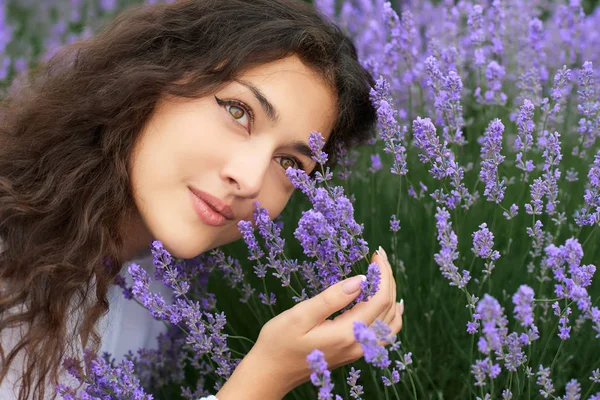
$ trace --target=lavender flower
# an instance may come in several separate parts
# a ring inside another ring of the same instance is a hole
[[[526,230],[528,236],[532,238],[532,242],[531,249],[528,253],[533,257],[537,257],[541,255],[541,252],[544,245],[544,232],[542,229],[543,225],[541,221],[537,220],[533,227],[527,227]]]
[[[418,67],[415,63],[415,59],[418,54],[418,41],[419,37],[413,14],[410,10],[404,10],[401,15],[401,20],[398,41],[398,48],[404,59],[405,69],[403,76],[402,83],[405,85],[410,85],[413,81],[418,71]]]
[[[500,374],[501,370],[499,364],[494,364],[488,356],[484,360],[476,360],[475,364],[471,368],[472,373],[476,379],[475,386],[485,386],[486,384],[485,380],[489,377],[490,379],[494,379]]]
[[[261,248],[254,234],[254,229],[251,221],[245,221],[242,220],[238,222],[238,227],[242,235],[248,249],[250,253],[249,260],[259,260],[265,255]]]
[[[531,101],[526,99],[521,107],[517,120],[517,126],[518,134],[514,146],[516,151],[518,151],[517,156],[517,167],[527,173],[533,171],[533,165],[522,160],[523,155],[532,148],[533,142],[533,137],[532,133],[535,126],[533,120],[534,110],[534,106]]]
[[[560,170],[554,168],[559,165],[562,158],[560,147],[559,134],[560,133],[556,132],[553,134],[547,134],[545,148],[543,155],[545,162],[543,168],[544,172],[543,177],[547,200],[546,211],[548,215],[552,215],[556,214],[556,210],[558,203],[558,181],[560,178],[561,174]]]
[[[384,376],[382,376],[382,381],[384,384],[384,386],[391,386],[399,382],[400,380],[400,375],[398,370],[394,368],[391,373],[391,379],[388,378]]]
[[[502,92],[501,93],[503,80],[505,76],[505,68],[496,62],[498,61],[492,60],[487,66],[485,74],[488,86],[483,98],[481,96],[481,89],[479,86],[475,91],[475,96],[479,103],[504,105],[507,100],[507,95]]]
[[[494,235],[488,230],[486,222],[479,226],[480,229],[472,234],[473,240],[473,246],[472,250],[476,256],[486,260],[484,273],[487,277],[490,275],[495,266],[493,262],[500,257],[500,253],[496,250],[492,250]]]
[[[551,396],[555,391],[552,380],[550,377],[550,368],[544,368],[541,364],[537,373],[536,374],[538,377],[536,381],[537,386],[538,385],[543,387],[539,390],[542,397],[547,398]]]
[[[486,196],[488,201],[493,201],[499,204],[504,197],[504,192],[506,188],[503,181],[499,181],[498,174],[498,166],[504,161],[505,157],[500,154],[502,147],[502,135],[505,127],[499,119],[495,119],[489,125],[484,134],[480,143],[482,144],[481,154],[482,158],[481,166],[480,179],[485,185],[484,196]]]
[[[326,164],[328,157],[326,153],[322,151],[325,144],[325,141],[321,133],[317,132],[311,132],[309,136],[309,146],[313,155],[311,157],[314,161],[320,164]]]
[[[456,235],[452,228],[452,223],[448,221],[450,216],[446,209],[438,207],[436,215],[436,225],[438,233],[437,238],[441,246],[441,250],[434,255],[434,259],[439,266],[443,276],[450,281],[450,286],[456,286],[460,289],[464,288],[470,280],[470,276],[468,271],[464,270],[462,275],[458,272],[458,268],[454,265],[454,261],[458,258],[457,246],[458,248],[458,240]]]
[[[579,400],[581,396],[581,385],[574,378],[567,383],[565,396],[562,398],[565,400]]]
[[[479,302],[476,309],[477,313],[480,317],[483,335],[478,342],[479,351],[485,354],[489,354],[493,351],[500,351],[507,335],[508,330],[507,326],[508,322],[504,314],[504,310],[496,299],[486,293],[483,298]]]
[[[515,317],[520,322],[522,326],[529,327],[534,325],[534,314],[533,314],[535,305],[533,304],[534,299],[534,292],[532,288],[526,285],[521,285],[516,293],[513,295],[512,300],[515,305],[514,311]]]
[[[366,276],[366,280],[361,283],[361,291],[356,300],[356,302],[368,301],[368,299],[375,295],[379,288],[381,280],[381,276],[380,267],[375,263],[369,264]]]
[[[179,323],[180,317],[177,312],[169,306],[161,295],[151,292],[149,288],[151,280],[149,275],[139,264],[133,263],[128,268],[129,273],[133,279],[134,283],[132,287],[132,294],[137,299],[148,309],[154,318],[174,321],[174,323]]]
[[[558,302],[554,302],[553,306],[557,305],[556,310],[559,314],[560,317],[559,322],[559,331],[558,335],[561,340],[567,340],[570,336],[571,327],[569,325],[569,316],[572,312],[570,307],[566,307],[562,314],[558,306]]]
[[[575,182],[579,180],[578,174],[580,174],[572,168],[566,171],[566,173],[565,180],[569,182]]]
[[[356,399],[360,399],[360,396],[364,394],[363,387],[362,385],[358,385],[358,380],[360,377],[361,370],[357,370],[353,367],[351,367],[350,371],[346,380],[347,383],[350,387],[350,396]]]
[[[281,280],[283,287],[289,287],[292,273],[298,270],[298,265],[295,260],[281,259],[284,249],[285,241],[281,236],[281,228],[269,217],[268,212],[265,208],[261,207],[259,202],[254,203],[255,208],[254,215],[255,224],[258,229],[259,233],[264,240],[265,246],[268,252],[267,260],[267,264],[263,266],[260,261],[257,270],[260,271],[259,277],[263,277],[267,267],[274,270],[273,275]],[[261,298],[264,304],[274,304],[274,294],[266,298],[264,294]]]
[[[462,107],[460,101],[462,89],[462,81],[459,75],[454,71],[450,71],[447,75],[443,75],[439,68],[438,60],[434,57],[430,55],[425,62],[425,68],[429,77],[427,83],[435,97],[435,107],[439,115],[437,122],[443,124],[443,137],[446,142],[461,145],[466,144],[462,131],[462,127],[464,123],[462,116]]]
[[[268,305],[270,306],[275,304],[276,302],[276,295],[273,293],[267,294],[263,293],[259,293],[258,296],[258,297],[262,304]]]
[[[583,116],[579,122],[579,134],[581,135],[580,142],[584,149],[592,147],[600,129],[600,102],[597,98],[594,74],[592,63],[588,61],[583,64],[583,68],[579,71],[578,84],[580,89],[578,93],[580,101],[578,108],[579,113]]]
[[[546,193],[547,195],[547,188],[543,179],[538,177],[530,186],[531,190],[531,199],[530,204],[525,204],[525,209],[528,214],[538,215],[542,215],[543,204],[541,200]]]
[[[381,159],[379,154],[374,154],[370,156],[371,160],[371,165],[368,169],[370,172],[374,173],[382,169],[382,164]]]
[[[342,187],[335,187],[331,194],[324,188],[315,189],[311,199],[315,209],[304,211],[294,235],[300,242],[307,256],[317,258],[316,265],[323,286],[319,291],[341,280],[343,276],[348,275],[351,271],[351,266],[364,257],[368,251],[365,240],[356,237],[362,233],[362,226],[356,223],[353,217],[353,208],[351,202],[344,196]]]
[[[315,349],[308,355],[306,359],[309,365],[309,368],[313,371],[310,376],[312,384],[319,388],[318,400],[327,400],[332,398],[331,392],[334,386],[331,381],[331,374],[327,367],[327,363],[324,358],[324,353],[317,349]]]
[[[559,106],[562,100],[568,95],[568,91],[570,88],[568,84],[570,83],[572,78],[571,70],[566,67],[564,64],[563,67],[557,71],[554,77],[554,85],[551,92],[551,97]],[[554,110],[552,114],[556,114],[558,110]]]
[[[408,172],[406,160],[406,149],[404,146],[406,128],[401,128],[397,120],[398,113],[392,106],[393,103],[389,93],[390,89],[390,85],[384,78],[380,77],[377,81],[375,87],[371,90],[370,97],[373,104],[377,111],[378,122],[380,129],[380,136],[385,144],[384,151],[389,154],[393,154],[394,162],[391,172],[398,175],[404,175]]]
[[[474,334],[478,332],[478,329],[480,325],[476,320],[475,321],[471,321],[467,322],[466,327],[467,325],[466,332],[470,334]],[[481,317],[478,315],[474,315],[474,317],[475,319],[479,319]]]
[[[493,0],[488,12],[488,29],[489,39],[491,43],[491,53],[501,58],[504,53],[504,45],[503,40],[506,29],[505,19],[506,17],[502,0]]]
[[[447,177],[451,177],[450,184],[454,189],[447,193],[442,189],[438,189],[431,195],[437,202],[445,205],[452,209],[457,207],[464,198],[465,202],[466,209],[472,199],[463,182],[464,173],[464,169],[457,164],[453,153],[447,147],[446,143],[441,144],[437,135],[435,127],[429,118],[422,119],[419,116],[413,123],[414,145],[425,152],[418,155],[420,159],[424,163],[431,163],[431,167],[429,171],[435,179],[441,180]]]
[[[67,398],[75,399],[114,398],[121,400],[152,400],[153,396],[146,393],[140,385],[139,379],[134,374],[134,367],[132,362],[127,360],[123,360],[116,366],[107,359],[98,357],[90,353],[85,354],[87,375],[83,378],[81,369],[68,362],[66,366],[69,373],[77,379],[83,386],[83,390],[79,394],[72,388],[62,385],[57,386],[57,393]]]
[[[389,358],[387,349],[385,347],[377,345],[377,338],[376,333],[361,321],[354,321],[354,336],[356,341],[360,344],[363,351],[365,361],[379,368],[387,368],[391,362]]]
[[[600,221],[600,149],[596,154],[593,162],[588,173],[588,186],[585,191],[584,198],[585,206],[576,212],[575,217],[576,223],[580,226],[589,225],[593,225]]]
[[[392,215],[390,219],[390,231],[394,232],[398,232],[400,229],[400,222],[397,218],[396,215]]]
[[[570,238],[561,246],[550,245],[546,247],[546,263],[552,268],[555,279],[558,283],[555,286],[555,295],[560,298],[570,299],[576,303],[580,311],[588,314],[591,306],[591,299],[586,289],[591,284],[591,280],[596,268],[594,265],[586,265],[580,266],[580,262],[583,256],[583,250],[576,238]],[[568,274],[564,267],[565,263],[568,267]]]
[[[479,5],[474,5],[472,8],[468,18],[468,25],[470,33],[469,38],[471,46],[474,51],[474,65],[477,67],[482,67],[485,63],[485,55],[481,46],[485,40],[485,32],[483,28],[483,8]]]
[[[509,220],[515,217],[518,213],[518,207],[516,204],[512,204],[508,211],[509,212],[503,212],[503,216],[508,220]]]
[[[530,344],[530,339],[528,335],[524,333],[519,336],[516,332],[512,332],[506,337],[505,342],[506,351],[500,358],[504,360],[504,365],[507,370],[513,372],[518,371],[516,370],[528,360],[523,350],[523,346]]]
[[[333,0],[315,0],[314,4],[315,6],[323,15],[327,17],[333,21],[335,21],[335,15],[336,17],[335,8],[335,1]]]
[[[413,123],[414,141],[415,146],[423,150],[425,154],[419,154],[420,160],[425,163],[432,162],[432,166],[429,171],[436,179],[440,180],[453,174],[457,167],[455,162],[453,153],[446,148],[445,144],[441,144],[436,132],[435,126],[431,122],[429,118],[422,119],[418,117]]]
[[[596,383],[600,383],[600,368],[599,370],[598,368],[593,371],[592,370],[592,375],[589,379],[593,382]]]

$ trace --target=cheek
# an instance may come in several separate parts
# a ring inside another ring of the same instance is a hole
[[[269,216],[273,219],[279,215],[287,204],[294,191],[293,186],[288,182],[282,185],[281,181],[277,181],[274,185],[265,187],[264,193],[261,193],[261,200],[259,200],[262,207],[266,208],[269,212]]]

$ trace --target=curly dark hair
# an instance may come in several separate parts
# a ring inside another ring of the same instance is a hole
[[[45,399],[55,391],[48,385],[57,383],[63,358],[72,354],[74,340],[81,340],[84,346],[96,351],[101,341],[94,325],[108,309],[107,291],[125,260],[120,259],[124,235],[120,227],[134,214],[135,207],[128,169],[131,153],[139,133],[163,95],[197,98],[210,94],[251,67],[295,55],[321,75],[337,96],[337,119],[325,149],[332,156],[337,145],[347,146],[364,141],[373,133],[376,115],[368,96],[374,79],[360,64],[352,41],[333,23],[321,15],[310,5],[297,0],[181,0],[170,4],[136,6],[123,11],[98,35],[64,47],[57,54],[28,73],[28,77],[17,89],[10,91],[0,103],[0,236],[4,249],[0,256],[0,336],[14,328],[23,329],[23,335],[13,348],[0,347],[0,383],[7,375],[12,362],[24,353],[22,380],[19,386],[19,399]],[[72,323],[74,309],[82,316]]]

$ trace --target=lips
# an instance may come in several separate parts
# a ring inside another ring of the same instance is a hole
[[[231,207],[227,204],[218,198],[210,194],[194,188],[189,186],[190,191],[197,197],[206,203],[211,209],[220,214],[224,217],[229,220],[235,220],[235,215]]]

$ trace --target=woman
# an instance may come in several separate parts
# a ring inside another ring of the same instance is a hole
[[[172,4],[140,7],[123,12],[101,35],[65,48],[3,100],[0,113],[0,236],[4,249],[0,256],[0,330],[2,350],[0,385],[20,399],[52,398],[60,377],[62,358],[80,354],[82,348],[98,349],[102,340],[95,325],[108,309],[107,292],[123,263],[142,253],[153,239],[159,239],[174,256],[189,258],[240,237],[236,221],[250,218],[256,200],[274,217],[280,213],[294,190],[284,171],[291,166],[311,172],[315,166],[307,151],[308,132],[321,131],[327,141],[325,151],[365,140],[372,131],[376,115],[368,98],[373,79],[360,65],[351,41],[307,4],[293,0],[181,0]],[[350,303],[358,294],[361,277],[351,277],[270,320],[262,329],[257,342],[216,396],[220,399],[278,399],[310,376],[304,357],[316,347],[323,351],[332,369],[362,357],[359,345],[352,338],[352,321],[361,320],[369,324],[378,318],[390,324],[394,334],[400,330],[402,305],[395,302],[395,282],[383,252],[372,259],[383,267],[381,290],[368,303],[361,303],[331,322],[325,318]]]

